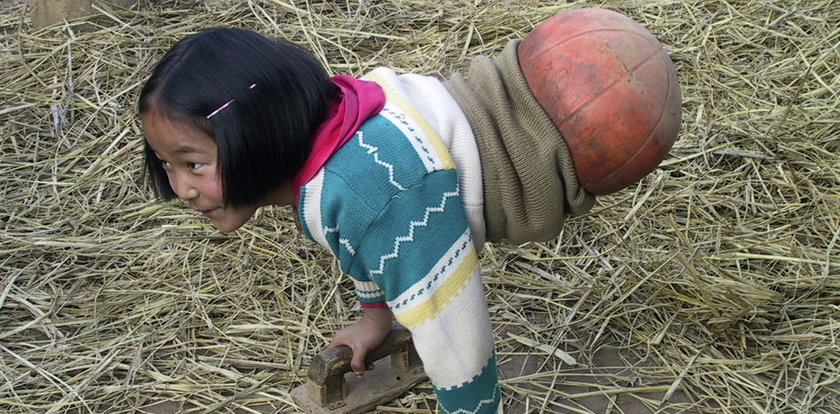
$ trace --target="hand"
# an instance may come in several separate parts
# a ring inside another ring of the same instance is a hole
[[[340,346],[344,345],[350,347],[353,352],[353,356],[351,362],[351,368],[357,377],[361,377],[366,369],[364,361],[368,352],[374,349],[383,342],[390,331],[393,321],[393,315],[389,309],[385,308],[366,308],[363,316],[360,320],[336,333],[335,337],[328,346],[328,348]]]

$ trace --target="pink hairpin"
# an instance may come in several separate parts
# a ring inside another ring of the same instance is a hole
[[[227,107],[236,100],[234,99],[230,99],[215,110],[206,116],[206,119],[209,119]],[[252,83],[249,87],[249,89],[253,89],[256,87],[256,83]]]

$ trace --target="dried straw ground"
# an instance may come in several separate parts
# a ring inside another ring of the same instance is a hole
[[[588,6],[606,6],[630,15],[657,35],[674,58],[684,92],[684,121],[679,140],[662,166],[636,186],[602,199],[590,214],[570,221],[556,241],[542,244],[488,246],[482,260],[502,371],[505,406],[509,412],[639,412],[644,405],[653,412],[840,413],[840,154],[838,119],[840,6],[835,0],[594,2],[442,0],[259,1],[146,3],[140,10],[105,10],[89,32],[73,22],[35,32],[21,2],[6,2],[0,14],[0,192],[0,411],[12,413],[237,412],[295,412],[288,390],[299,384],[313,354],[358,313],[345,278],[330,255],[297,233],[287,210],[270,208],[234,234],[221,234],[181,205],[155,203],[141,174],[141,129],[134,109],[138,90],[156,59],[177,39],[206,26],[222,24],[246,27],[307,45],[335,72],[360,74],[377,65],[442,76],[463,69],[475,54],[495,55],[510,38],[523,37],[538,21],[563,10]],[[434,397],[427,383],[379,410],[383,412],[434,412]]]

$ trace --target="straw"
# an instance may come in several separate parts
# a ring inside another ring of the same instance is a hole
[[[840,154],[840,79],[840,13],[834,0],[602,2],[418,0],[362,1],[270,1],[145,2],[131,10],[97,6],[98,19],[33,30],[23,2],[4,2],[0,14],[0,282],[0,411],[12,413],[247,412],[296,412],[289,390],[303,382],[310,359],[359,314],[350,283],[330,254],[299,234],[288,209],[266,208],[236,233],[222,234],[181,204],[156,202],[142,173],[142,130],[136,112],[137,95],[153,64],[178,39],[214,24],[243,27],[296,42],[312,51],[334,73],[362,74],[376,66],[443,77],[466,68],[476,54],[497,55],[509,39],[522,37],[542,20],[560,11],[589,6],[604,6],[628,14],[658,36],[676,63],[683,94],[683,123],[679,139],[662,166],[633,187],[603,198],[589,214],[570,220],[556,240],[544,243],[487,245],[481,259],[496,340],[505,412],[644,412],[756,413],[761,412],[840,413]],[[437,404],[427,382],[381,408],[381,412],[433,413]]]

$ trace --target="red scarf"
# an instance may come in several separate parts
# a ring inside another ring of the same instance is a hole
[[[384,106],[385,98],[384,93],[379,85],[373,82],[360,80],[347,75],[338,75],[331,78],[332,82],[339,88],[340,92],[337,97],[330,101],[326,120],[315,130],[311,153],[298,173],[293,180],[293,185],[295,200],[294,206],[297,207],[300,188],[313,178],[330,157],[336,151],[353,136],[363,122],[381,111]]]

